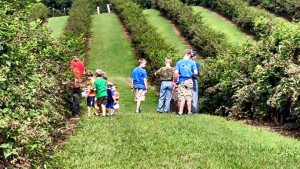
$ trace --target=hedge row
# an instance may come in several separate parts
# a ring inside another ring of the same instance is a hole
[[[32,11],[33,4],[27,4],[20,9],[18,3],[0,2],[0,17],[2,18],[0,26],[0,32],[5,32],[0,38],[0,64],[2,65],[0,69],[0,167],[17,168],[41,168],[47,165],[51,156],[53,147],[52,143],[52,139],[57,133],[57,129],[65,125],[65,117],[70,115],[67,106],[66,97],[69,87],[68,82],[71,78],[71,74],[69,70],[69,62],[73,55],[84,56],[86,50],[85,43],[85,37],[80,35],[75,39],[70,36],[65,36],[59,41],[50,38],[49,32],[45,26],[44,28],[39,20],[29,22],[27,18]]]
[[[274,46],[274,40],[277,39],[276,34],[272,34],[269,38],[259,42],[257,47],[249,46],[245,47],[241,50],[232,51],[224,54],[215,59],[207,59],[203,69],[203,73],[200,79],[200,109],[205,112],[226,116],[232,116],[240,118],[252,118],[262,120],[270,120],[279,124],[283,124],[289,128],[299,128],[300,126],[300,69],[298,58],[299,56],[299,43],[300,35],[288,34],[282,42],[282,47]],[[298,52],[295,51],[296,47]]]
[[[200,80],[200,93],[201,97],[200,101],[200,109],[206,112],[220,115],[240,117],[248,117],[257,119],[272,120],[278,123],[284,124],[290,128],[300,128],[300,107],[299,103],[300,95],[300,74],[298,70],[300,68],[298,59],[300,54],[300,35],[298,32],[300,25],[288,23],[288,22],[275,19],[268,20],[262,16],[259,17],[253,13],[256,18],[264,18],[263,21],[272,25],[270,28],[263,26],[258,29],[252,29],[259,32],[263,35],[257,46],[248,46],[221,54],[216,58],[207,58],[201,79]],[[236,0],[230,1],[220,1],[216,0],[208,4],[211,6],[217,5],[213,8],[219,8],[225,11],[232,16],[242,16],[243,12],[245,18],[253,14],[247,13],[247,9],[254,9],[249,7],[241,8],[242,4],[239,5]],[[246,23],[246,19],[239,19]],[[260,24],[256,23],[253,25],[257,26]]]
[[[255,6],[259,6],[273,12],[277,14],[288,18],[294,21],[300,21],[300,1],[298,0],[288,0],[290,1],[284,0],[278,0],[274,1],[266,0],[247,0],[250,4]]]
[[[0,32],[5,32],[0,37],[1,41],[0,46],[0,62],[1,66],[0,71],[0,167],[23,168],[30,168],[44,165],[50,154],[49,150],[51,146],[51,136],[55,133],[55,129],[64,125],[64,116],[67,112],[64,106],[65,103],[62,94],[65,90],[65,85],[62,83],[67,80],[66,69],[68,58],[64,57],[63,46],[49,38],[50,36],[47,29],[42,27],[40,21],[36,21],[28,22],[26,17],[30,14],[31,8],[27,8],[20,10],[16,10],[13,4],[5,3],[0,3],[0,15],[1,19]]]
[[[75,36],[82,34],[86,36],[87,36],[90,30],[89,30],[91,26],[91,15],[93,12],[92,4],[87,0],[75,0],[74,2],[73,0],[72,6],[69,12],[69,16],[66,27],[65,28],[65,32],[69,33]]]
[[[256,7],[251,7],[248,3],[243,0],[199,0],[201,1],[195,0],[195,5],[197,1],[197,3],[201,5],[209,8],[219,13],[228,17],[245,31],[250,33],[254,35],[258,38],[262,38],[270,35],[278,25],[282,24],[286,24],[290,26],[290,27],[294,27],[295,25],[283,19],[277,17],[262,9],[254,8]]]
[[[139,57],[143,57],[147,59],[150,64],[146,69],[152,69],[149,71],[153,72],[163,65],[164,61],[165,56],[172,56],[173,60],[178,60],[180,56],[175,56],[175,48],[167,44],[161,36],[161,35],[157,33],[154,27],[148,23],[147,18],[142,12],[142,9],[135,3],[131,0],[111,0],[111,4],[112,3],[116,12],[127,29],[131,35],[133,44],[137,50],[137,54]]]
[[[191,7],[184,4],[178,0],[155,0],[155,4],[160,11],[171,20],[178,26],[180,30],[186,38],[196,49],[196,50],[200,51],[202,56],[209,57],[215,57],[224,52],[230,48],[230,44],[227,44],[226,40],[225,35],[215,31],[210,28],[209,26],[205,25],[199,16],[193,13],[193,11]]]

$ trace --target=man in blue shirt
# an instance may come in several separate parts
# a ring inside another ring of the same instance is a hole
[[[139,66],[135,68],[132,72],[132,84],[131,89],[133,90],[134,88],[135,92],[136,109],[136,113],[140,113],[141,102],[144,101],[145,101],[145,96],[147,92],[148,88],[147,79],[147,73],[145,69],[146,65],[146,61],[144,58],[140,58],[138,62],[139,62]]]
[[[185,50],[184,54],[184,58],[178,61],[176,65],[175,76],[176,77],[179,84],[178,89],[178,98],[180,102],[179,106],[179,110],[178,114],[181,115],[183,114],[183,111],[185,104],[186,101],[187,103],[188,114],[192,114],[191,108],[192,106],[193,85],[193,83],[192,76],[199,74],[196,67],[196,63],[194,61],[190,60],[192,52],[192,50]]]
[[[198,76],[200,75],[201,69],[200,63],[197,61],[196,60],[196,52],[194,51],[192,51],[191,60],[195,62],[198,73],[196,76],[196,74],[192,77],[193,81],[193,90],[192,107],[192,112],[193,114],[197,114],[198,112],[198,102],[199,98],[198,97]]]

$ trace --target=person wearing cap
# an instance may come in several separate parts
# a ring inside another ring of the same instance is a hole
[[[175,73],[174,75],[178,82],[178,98],[180,103],[179,104],[179,110],[178,115],[182,115],[184,108],[186,102],[187,104],[188,114],[192,114],[192,109],[191,111],[192,103],[193,86],[193,82],[192,78],[193,76],[198,74],[198,73],[195,62],[194,63],[191,59],[190,61],[192,50],[188,49],[184,51],[184,55],[183,59],[179,60],[176,65]]]
[[[192,51],[191,55],[191,59],[194,63],[195,62],[198,73],[193,75],[192,80],[193,78],[193,91],[192,108],[192,112],[193,114],[197,114],[198,112],[198,102],[199,98],[198,97],[198,76],[200,75],[201,69],[200,63],[197,61],[196,60],[196,52],[194,51]]]
[[[132,72],[132,82],[131,89],[135,91],[136,110],[136,113],[140,113],[141,111],[141,102],[145,101],[145,96],[148,90],[147,77],[147,73],[145,69],[146,65],[146,60],[143,58],[141,58],[137,61],[139,62],[139,66],[135,68]]]
[[[99,110],[98,109],[98,113],[101,112],[102,112],[102,116],[106,116],[106,112],[107,96],[107,81],[102,78],[103,76],[103,72],[99,69],[97,69],[96,72],[96,79],[93,86],[96,91],[96,98],[97,98],[96,102]]]
[[[159,100],[157,108],[157,112],[160,113],[164,112],[169,113],[170,111],[170,106],[172,94],[172,84],[174,72],[174,70],[171,66],[172,62],[172,60],[170,57],[166,57],[165,60],[165,66],[156,71],[154,74],[159,76],[161,81],[160,92]]]

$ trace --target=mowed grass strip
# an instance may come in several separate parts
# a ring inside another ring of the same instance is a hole
[[[176,31],[174,27],[172,26],[172,22],[166,19],[160,15],[160,12],[154,9],[146,9],[148,10],[144,10],[143,12],[147,17],[150,24],[156,28],[158,33],[160,33],[167,43],[175,47],[176,50],[178,51],[176,55],[180,57],[183,55],[183,51],[190,48],[189,45],[184,42],[175,32]]]
[[[200,11],[200,15],[205,23],[207,24],[213,29],[220,32],[225,34],[227,38],[228,42],[229,42],[236,45],[245,43],[248,41],[254,43],[256,43],[255,42],[252,37],[249,36],[244,33],[235,25],[229,21],[225,18],[216,13],[205,8],[200,6],[194,6],[192,7],[194,11],[194,12],[199,13]]]
[[[53,31],[51,34],[52,37],[57,38],[58,38],[63,34],[65,26],[67,22],[68,16],[62,16],[60,17],[53,17],[48,19],[48,23],[46,24],[49,29]]]
[[[94,16],[92,34],[93,41],[91,54],[87,65],[89,69],[100,68],[105,68],[109,76],[109,79],[118,85],[121,96],[121,108],[118,115],[113,117],[94,117],[88,118],[85,114],[81,119],[77,127],[77,131],[75,135],[71,137],[62,150],[56,154],[56,159],[60,168],[78,168],[82,169],[101,168],[213,168],[300,168],[300,142],[293,139],[284,137],[266,130],[246,125],[233,121],[229,121],[224,118],[205,115],[181,116],[177,116],[173,114],[159,114],[155,113],[157,98],[154,91],[151,89],[146,101],[143,105],[141,114],[135,114],[134,109],[133,94],[129,89],[130,80],[128,72],[134,67],[136,62],[129,42],[124,35],[117,17],[113,14],[102,14]],[[120,57],[125,57],[120,64],[116,62]],[[119,56],[120,52],[126,54]],[[116,50],[115,45],[120,45]],[[115,71],[119,69],[122,71]]]

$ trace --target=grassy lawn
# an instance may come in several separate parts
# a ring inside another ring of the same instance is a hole
[[[155,92],[151,89],[146,102],[142,106],[142,114],[134,113],[133,93],[129,90],[129,79],[131,70],[137,65],[129,42],[123,33],[117,17],[113,14],[94,15],[92,33],[92,47],[87,67],[92,70],[99,68],[106,70],[110,80],[117,84],[121,95],[121,108],[118,115],[113,117],[88,117],[84,114],[77,126],[77,133],[69,139],[64,148],[56,153],[56,161],[61,168],[78,168],[82,169],[101,168],[217,168],[300,168],[300,142],[262,129],[227,120],[224,118],[205,115],[179,116],[172,114],[157,114],[155,110],[157,98]]]
[[[61,17],[57,17],[49,18],[48,20],[47,27],[53,31],[51,35],[52,37],[57,38],[63,34],[64,28],[67,22],[68,16],[63,16]]]
[[[195,12],[200,12],[201,16],[206,23],[213,29],[220,32],[224,33],[227,37],[228,41],[234,44],[239,44],[244,43],[249,40],[250,41],[254,43],[254,40],[249,36],[245,34],[235,25],[228,21],[224,18],[216,13],[209,10],[200,6],[193,6],[194,13]]]
[[[175,32],[172,26],[172,25],[171,21],[168,20],[161,16],[159,11],[152,9],[147,9],[149,10],[144,10],[143,13],[147,15],[148,20],[150,24],[157,28],[158,33],[160,33],[167,43],[173,46],[177,49],[177,56],[182,56],[184,50],[190,48]]]

